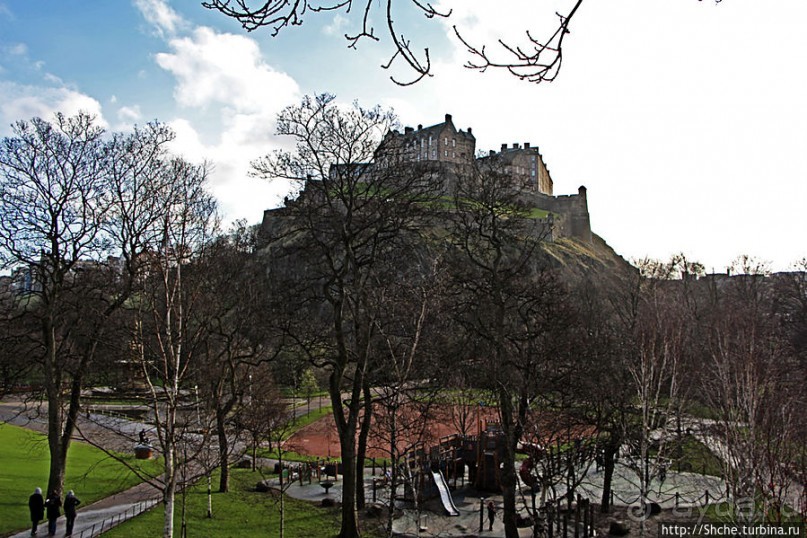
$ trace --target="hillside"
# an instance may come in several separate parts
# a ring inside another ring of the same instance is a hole
[[[581,278],[592,273],[605,275],[610,274],[616,275],[625,272],[635,271],[634,267],[607,244],[605,240],[596,234],[592,234],[592,241],[588,242],[572,237],[559,238],[552,242],[543,243],[543,249],[564,273],[571,277]]]

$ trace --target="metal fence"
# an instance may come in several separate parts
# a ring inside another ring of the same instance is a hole
[[[91,527],[83,529],[77,536],[80,538],[93,538],[98,536],[118,525],[148,510],[158,503],[160,499],[150,499],[131,506],[124,511],[106,518],[99,523],[95,523]]]

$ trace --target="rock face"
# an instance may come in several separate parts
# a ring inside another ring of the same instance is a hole
[[[610,522],[608,534],[614,536],[624,536],[628,534],[630,530],[629,526],[626,522],[619,520],[615,520]]]
[[[256,484],[255,489],[258,492],[262,492],[264,493],[273,491],[275,488],[271,483],[269,479],[260,481]]]

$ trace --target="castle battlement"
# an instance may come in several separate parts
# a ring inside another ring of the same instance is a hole
[[[480,155],[476,155],[476,139],[470,127],[465,130],[457,129],[450,114],[446,114],[443,122],[430,126],[406,127],[403,132],[393,130],[386,135],[377,149],[372,163],[333,164],[329,173],[332,177],[338,174],[373,174],[375,170],[382,170],[390,166],[415,165],[422,171],[426,170],[440,181],[442,189],[447,193],[453,193],[458,182],[474,170],[487,167],[494,168],[513,178],[520,199],[525,205],[547,212],[547,217],[538,220],[546,224],[549,238],[573,237],[588,242],[593,241],[587,204],[587,195],[585,186],[579,187],[577,194],[554,196],[553,181],[538,147],[528,142],[523,143],[503,144],[499,152],[493,151]],[[271,217],[283,215],[283,207],[264,212],[264,226],[269,225]],[[286,205],[295,203],[287,198]]]
[[[576,194],[554,196],[554,187],[551,175],[538,146],[533,146],[530,142],[502,144],[498,152],[491,150],[486,154],[476,155],[476,139],[470,126],[464,131],[454,126],[452,114],[446,114],[443,122],[427,127],[420,125],[416,128],[406,127],[403,133],[393,130],[386,136],[380,147],[381,154],[387,148],[395,148],[396,158],[413,163],[441,163],[446,171],[444,179],[446,190],[451,191],[450,186],[462,173],[463,166],[494,166],[514,179],[527,203],[551,213],[552,236],[556,238],[570,236],[590,242],[592,238],[587,202],[586,188],[582,185]]]

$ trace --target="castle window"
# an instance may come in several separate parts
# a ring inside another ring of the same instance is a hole
[[[433,141],[431,134],[429,137],[429,146],[433,145],[432,144],[432,139]]]
[[[444,150],[444,156],[447,157],[448,157],[448,150]]]
[[[445,141],[445,145],[448,146],[449,142],[448,143],[448,139],[446,136],[444,140]]]

